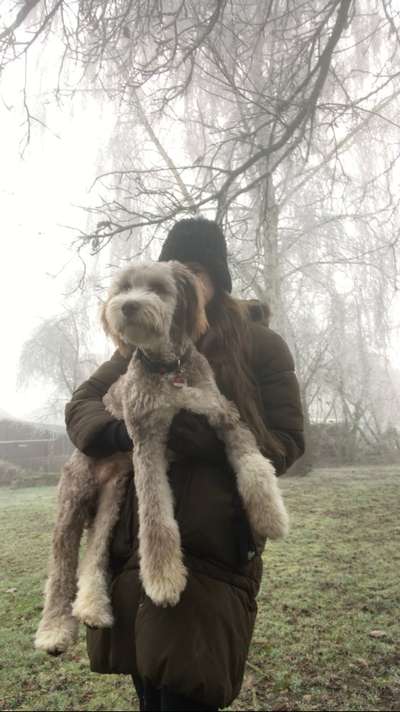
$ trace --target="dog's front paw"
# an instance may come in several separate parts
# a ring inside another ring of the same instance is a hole
[[[80,589],[72,609],[73,615],[82,623],[95,628],[108,628],[112,627],[114,620],[111,605],[108,596],[102,592],[85,587]]]
[[[151,574],[142,572],[142,580],[144,589],[146,593],[156,605],[163,606],[174,606],[179,602],[181,595],[185,588],[187,579],[187,571],[181,559],[177,558],[174,562],[171,562],[156,573]]]
[[[263,493],[254,504],[253,512],[254,526],[262,535],[274,540],[285,538],[289,532],[289,516],[279,490],[274,490],[276,491]]]
[[[271,463],[259,453],[252,453],[241,458],[237,467],[238,487],[251,525],[255,533],[273,540],[284,538],[289,533],[289,517]]]
[[[72,616],[62,615],[47,620],[42,619],[36,634],[34,644],[36,649],[46,652],[51,655],[56,656],[60,655],[76,642],[78,634],[78,621]]]

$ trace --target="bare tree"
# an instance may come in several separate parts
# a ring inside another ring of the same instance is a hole
[[[255,295],[271,304],[275,326],[290,341],[298,367],[308,428],[313,420],[342,422],[359,438],[381,437],[379,412],[370,408],[376,395],[375,380],[387,356],[392,324],[388,306],[399,287],[398,119],[400,106],[400,12],[391,0],[258,0],[254,3],[199,0],[89,0],[34,2],[15,7],[0,34],[0,64],[4,69],[23,58],[28,67],[31,52],[52,30],[62,44],[55,97],[95,90],[117,107],[118,117],[109,146],[112,157],[94,183],[101,197],[97,206],[90,208],[88,225],[80,231],[76,246],[96,254],[108,247],[111,262],[152,252],[152,242],[177,217],[200,212],[219,220],[228,235],[236,288],[244,295]],[[22,89],[28,128],[33,118],[27,81]],[[65,78],[73,62],[81,69],[69,88]],[[345,305],[339,318],[338,302]]]
[[[72,308],[65,311],[62,315],[44,320],[35,330],[23,346],[19,364],[19,386],[24,387],[33,383],[42,383],[52,386],[53,390],[49,397],[46,407],[48,415],[58,418],[62,417],[65,402],[70,398],[73,392],[93,371],[99,363],[98,357],[91,352],[88,335],[90,327],[88,315],[83,309],[79,312]]]

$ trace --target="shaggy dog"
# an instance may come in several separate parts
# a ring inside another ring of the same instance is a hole
[[[126,356],[133,351],[126,373],[110,388],[104,399],[107,410],[116,417],[124,420],[133,442],[133,468],[138,501],[140,575],[145,592],[158,605],[176,605],[186,585],[187,572],[184,564],[178,525],[175,519],[173,499],[167,476],[168,464],[167,439],[172,418],[182,409],[205,415],[225,444],[227,457],[236,475],[238,489],[254,533],[276,539],[287,534],[288,519],[271,462],[259,453],[254,436],[240,418],[236,406],[222,395],[216,385],[210,365],[193,344],[208,327],[199,280],[179,262],[163,263],[143,263],[132,266],[118,274],[114,280],[102,316],[105,329]],[[132,470],[132,454],[120,454],[95,460],[75,451],[63,471],[58,490],[58,513],[54,532],[52,556],[46,589],[43,616],[36,635],[35,646],[52,654],[63,652],[76,639],[78,620],[95,627],[110,627],[113,622],[107,582],[109,540],[114,525],[117,520],[126,478]],[[80,541],[84,525],[88,525],[88,541],[77,584],[77,572]]]

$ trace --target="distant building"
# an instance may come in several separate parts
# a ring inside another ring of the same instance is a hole
[[[7,461],[31,472],[54,473],[58,472],[73,451],[73,446],[68,437],[64,428],[60,426],[26,422],[8,418],[0,420],[0,460]]]

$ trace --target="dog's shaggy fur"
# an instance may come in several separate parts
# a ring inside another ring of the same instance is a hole
[[[104,400],[107,409],[116,417],[124,420],[134,443],[133,466],[139,509],[139,549],[141,578],[145,591],[157,605],[176,605],[186,584],[187,573],[183,560],[178,526],[174,517],[173,500],[167,476],[168,461],[167,444],[169,428],[174,415],[182,409],[205,415],[225,444],[227,457],[236,474],[238,488],[251,525],[256,533],[276,539],[286,535],[288,519],[271,463],[259,453],[254,436],[240,419],[236,406],[221,395],[217,387],[208,360],[195,349],[194,343],[207,327],[201,288],[195,277],[178,262],[133,265],[116,276],[103,311],[103,324],[122,352],[136,347],[126,373],[111,387]],[[132,456],[119,454],[96,461],[76,451],[66,465],[60,481],[58,496],[58,514],[54,533],[52,558],[46,587],[44,613],[35,638],[36,647],[53,654],[64,651],[75,639],[79,620],[91,626],[110,627],[113,619],[108,593],[108,548],[111,531],[117,519],[126,480],[132,465]],[[76,579],[80,539],[85,525],[89,525],[87,551],[81,566],[78,585]],[[153,367],[155,362],[177,365],[171,372],[162,373]]]

